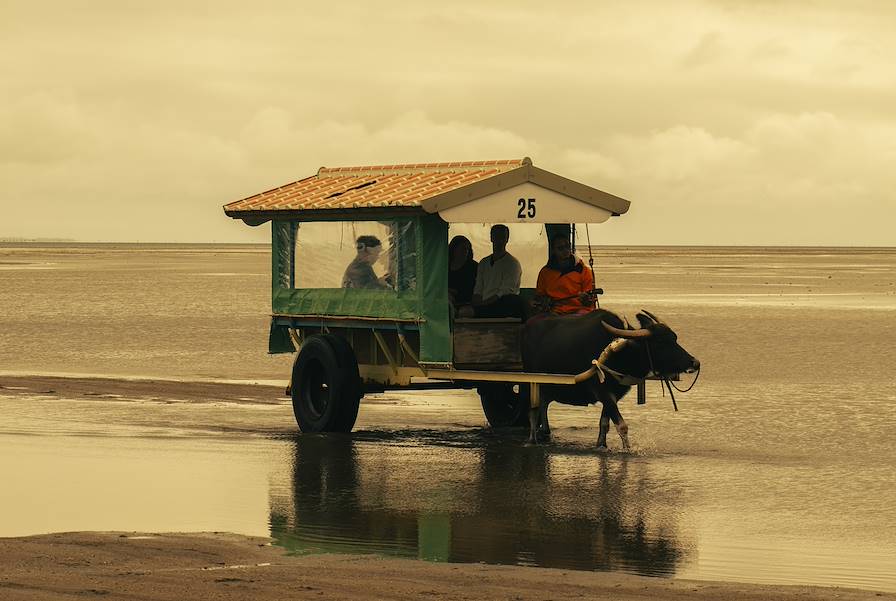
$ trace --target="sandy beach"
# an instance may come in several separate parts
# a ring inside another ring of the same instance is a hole
[[[299,436],[285,388],[292,355],[267,355],[268,249],[71,247],[44,249],[24,246],[11,249],[0,301],[0,475],[0,599],[43,599],[99,595],[123,598],[258,598],[675,599],[894,598],[896,560],[892,430],[896,426],[890,369],[884,364],[894,330],[893,251],[677,249],[615,250],[620,262],[601,264],[607,305],[629,316],[644,305],[674,323],[687,347],[708,367],[695,391],[679,397],[679,412],[654,388],[646,405],[624,402],[635,451],[595,452],[596,410],[552,406],[555,441],[535,448],[524,445],[524,433],[488,429],[476,392],[459,390],[367,394],[352,436]],[[784,330],[806,333],[778,345]]]
[[[186,599],[353,599],[357,600],[404,599],[509,600],[514,601],[583,599],[624,601],[649,599],[676,600],[828,600],[847,601],[896,599],[896,595],[837,588],[777,586],[649,578],[628,575],[510,566],[443,564],[357,555],[288,556],[266,539],[219,533],[175,534],[109,533],[67,533],[0,540],[0,598],[33,601],[101,596],[105,599],[181,600]]]

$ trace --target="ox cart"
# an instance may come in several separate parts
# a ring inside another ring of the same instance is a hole
[[[302,432],[352,431],[364,392],[443,387],[476,388],[488,422],[495,427],[527,424],[530,407],[537,407],[540,385],[573,385],[593,376],[597,366],[577,374],[524,372],[520,351],[521,320],[513,318],[456,318],[450,304],[447,277],[449,267],[448,240],[456,232],[483,231],[483,224],[505,223],[528,232],[520,238],[512,233],[509,248],[517,257],[528,252],[542,265],[547,256],[547,239],[563,232],[575,242],[575,224],[602,223],[629,210],[629,201],[538,168],[526,157],[520,160],[332,168],[321,168],[316,175],[225,205],[225,214],[253,226],[272,223],[272,310],[269,343],[270,353],[297,353],[291,376],[290,390],[296,420]],[[345,280],[361,238],[383,245],[372,286],[355,287]],[[521,297],[532,297],[532,287],[523,287]]]

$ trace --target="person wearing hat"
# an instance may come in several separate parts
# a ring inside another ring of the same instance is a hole
[[[594,300],[592,296],[594,282],[592,270],[579,258],[573,254],[569,238],[567,234],[557,234],[551,238],[550,245],[551,254],[549,262],[540,270],[537,281],[534,305],[538,308],[551,314],[562,315],[587,313],[594,310]]]
[[[365,289],[393,289],[383,278],[379,278],[374,271],[372,265],[377,262],[382,252],[382,243],[377,237],[370,235],[362,235],[357,238],[356,243],[357,255],[345,270],[342,281],[342,288]]]

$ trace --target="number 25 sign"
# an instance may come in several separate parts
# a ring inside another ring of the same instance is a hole
[[[531,219],[536,217],[536,198],[519,198],[517,202],[518,210],[517,218],[522,219]]]

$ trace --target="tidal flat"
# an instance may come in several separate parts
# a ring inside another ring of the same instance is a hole
[[[685,583],[695,581],[855,588],[896,592],[896,475],[896,395],[890,346],[896,331],[896,249],[652,248],[596,248],[596,268],[602,306],[630,316],[643,306],[668,321],[704,367],[696,388],[678,399],[678,413],[657,386],[648,388],[648,404],[622,401],[634,449],[624,454],[611,433],[611,453],[595,450],[598,409],[555,406],[550,409],[555,440],[540,447],[526,447],[523,432],[489,430],[473,391],[383,393],[366,396],[351,436],[299,436],[284,391],[292,356],[266,354],[270,256],[266,246],[0,244],[0,474],[0,537],[22,537],[62,532],[228,532],[267,539],[297,562],[362,554],[454,564],[538,567]]]

